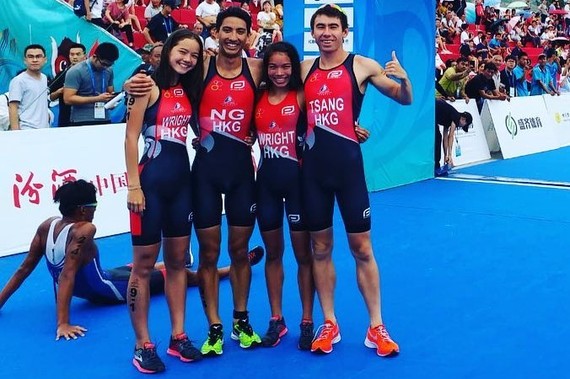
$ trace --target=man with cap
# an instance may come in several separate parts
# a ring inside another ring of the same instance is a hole
[[[451,154],[454,138],[455,140],[455,131],[458,126],[467,134],[473,119],[469,112],[459,112],[450,104],[443,100],[436,100],[435,115],[435,147],[434,162],[435,176],[446,176],[448,172],[449,168],[453,166],[452,153]],[[445,163],[444,168],[440,167],[442,140],[443,142],[444,161]],[[443,126],[443,138],[439,128],[439,125]]]
[[[106,103],[114,97],[113,77],[113,71],[111,67],[118,58],[119,54],[118,48],[112,43],[105,42],[100,44],[96,49],[94,54],[88,59],[70,68],[65,79],[63,95],[65,103],[71,105],[71,126],[88,125],[107,123],[110,121],[108,110],[104,107]]]
[[[187,25],[179,25],[171,16],[172,10],[176,8],[176,4],[174,0],[163,0],[161,12],[151,18],[151,19],[143,31],[146,41],[151,44],[155,42],[163,42],[167,39],[169,35],[180,27],[187,28]]]

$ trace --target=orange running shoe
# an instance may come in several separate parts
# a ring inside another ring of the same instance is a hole
[[[333,349],[333,345],[341,340],[341,336],[339,330],[338,324],[334,324],[331,320],[326,320],[324,324],[319,327],[312,342],[311,348],[311,352],[324,353],[329,354]]]
[[[399,347],[397,343],[392,340],[383,324],[381,324],[373,328],[369,326],[364,343],[366,347],[377,349],[377,354],[382,357],[385,357],[398,354],[399,352]]]

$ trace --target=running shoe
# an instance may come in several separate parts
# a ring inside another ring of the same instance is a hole
[[[207,356],[220,356],[223,352],[223,330],[221,324],[214,324],[210,326],[208,338],[201,347],[201,351],[202,355]]]
[[[373,327],[369,327],[367,333],[364,343],[368,348],[377,348],[377,354],[382,357],[385,357],[398,354],[399,352],[399,347],[397,343],[392,340],[383,324]]]
[[[270,320],[268,329],[265,335],[262,339],[262,345],[265,347],[273,347],[280,343],[281,339],[288,331],[283,317],[278,318],[277,316],[273,316]]]
[[[448,176],[449,173],[447,172],[450,170],[446,169],[447,164],[446,166],[436,169],[435,168],[434,175],[437,177],[444,177]]]
[[[259,336],[253,331],[252,327],[247,319],[242,319],[235,323],[232,330],[231,337],[232,339],[240,342],[240,347],[245,348],[243,349],[257,346],[261,344],[261,340]]]
[[[165,370],[165,365],[157,354],[155,345],[149,342],[145,342],[142,348],[135,348],[134,355],[132,362],[139,372],[151,374],[161,372]]]
[[[314,324],[309,321],[303,321],[300,325],[300,335],[298,345],[299,350],[311,350],[312,341],[314,337]]]
[[[196,361],[202,359],[202,355],[200,351],[195,347],[192,344],[185,333],[177,334],[174,338],[171,336],[169,347],[167,350],[167,354],[177,357],[184,362],[191,362]]]
[[[333,349],[333,344],[338,343],[341,339],[341,337],[338,325],[327,319],[324,324],[319,327],[312,342],[311,348],[311,352],[329,354]]]
[[[252,267],[261,261],[264,255],[264,248],[260,246],[255,246],[253,249],[248,252],[248,259]]]

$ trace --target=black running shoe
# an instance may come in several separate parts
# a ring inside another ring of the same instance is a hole
[[[262,345],[265,347],[273,347],[279,344],[281,339],[288,331],[283,317],[279,318],[275,316],[270,319],[268,329],[265,335],[262,339]]]
[[[149,373],[149,374],[161,372],[165,370],[165,365],[157,354],[155,345],[149,342],[145,342],[142,348],[135,349],[134,356],[132,362],[135,367],[142,373]]]
[[[185,333],[181,333],[174,338],[171,337],[169,347],[166,354],[177,357],[184,362],[191,362],[196,361],[202,359],[202,355],[200,351],[195,347],[192,344]]]
[[[255,246],[253,249],[248,252],[248,259],[252,267],[261,261],[264,255],[264,248],[260,246]]]
[[[303,321],[300,325],[300,329],[301,333],[299,339],[298,348],[301,350],[311,350],[312,341],[314,337],[314,324],[309,321]]]

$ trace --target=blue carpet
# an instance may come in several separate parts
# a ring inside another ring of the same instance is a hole
[[[490,175],[518,178],[526,178],[538,180],[542,180],[566,182],[570,182],[570,147],[567,147],[551,151],[505,160],[500,160],[465,168],[461,168],[457,171],[467,174]]]
[[[223,282],[220,289],[221,313],[226,330],[225,352],[221,358],[203,360],[195,364],[184,364],[166,355],[169,331],[168,314],[164,296],[152,298],[150,316],[151,333],[167,366],[166,376],[186,375],[195,378],[246,376],[254,378],[314,378],[323,375],[333,378],[436,378],[440,379],[479,378],[565,378],[570,370],[565,346],[570,338],[568,319],[570,312],[570,261],[568,243],[570,191],[564,190],[442,180],[429,180],[402,187],[372,194],[373,244],[382,274],[383,316],[393,337],[400,343],[401,353],[397,358],[383,359],[362,345],[368,320],[355,280],[355,266],[337,217],[334,256],[337,272],[336,308],[343,339],[329,356],[316,356],[296,350],[300,309],[295,277],[295,265],[289,245],[286,252],[284,310],[290,331],[279,346],[272,349],[241,350],[227,335],[231,321],[231,298],[229,282]],[[133,335],[125,306],[95,306],[76,298],[72,303],[72,322],[89,328],[86,336],[76,341],[54,341],[55,315],[51,280],[42,263],[0,312],[0,335],[4,341],[0,377],[35,378],[53,374],[59,378],[142,378],[131,365]],[[525,163],[516,168],[518,159],[497,162],[469,168],[490,175],[528,177],[536,167],[563,165],[559,153],[524,157]],[[264,332],[270,317],[262,266],[253,268],[250,308],[252,324],[259,333]],[[130,262],[130,241],[127,234],[98,240],[103,266],[110,267]],[[188,289],[187,310],[187,333],[200,345],[205,338],[207,325],[196,288]],[[23,259],[21,255],[1,259],[0,283],[4,284]],[[559,177],[544,177],[539,169],[540,179],[570,180],[552,168]],[[316,304],[315,321],[323,320]],[[251,245],[262,242],[255,232]],[[227,263],[227,255],[224,251],[221,264]],[[534,157],[542,163],[528,163]]]

